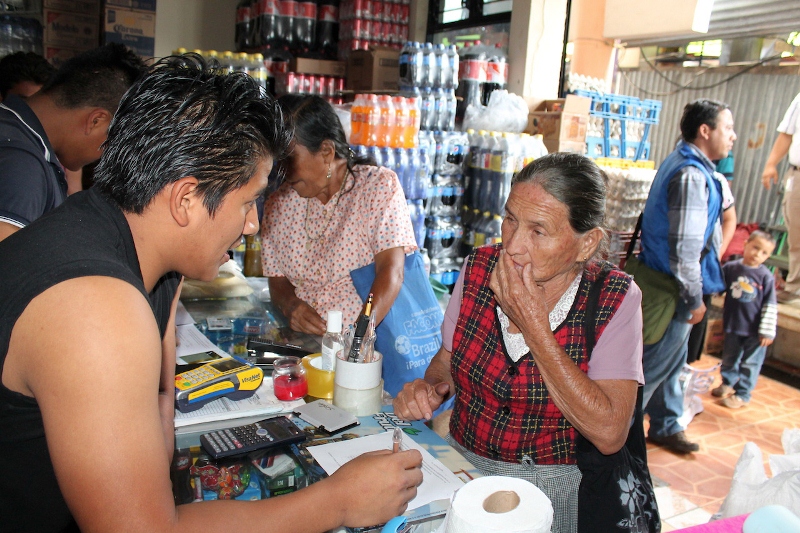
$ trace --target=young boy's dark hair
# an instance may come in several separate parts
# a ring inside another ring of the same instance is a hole
[[[17,52],[4,56],[0,61],[0,99],[5,99],[11,89],[21,82],[29,81],[39,85],[45,85],[57,70],[43,57],[33,52]]]

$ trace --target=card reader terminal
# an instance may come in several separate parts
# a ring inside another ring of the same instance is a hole
[[[207,363],[197,368],[175,375],[175,398],[176,408],[184,413],[194,411],[209,402],[220,397],[224,396],[237,400],[246,398],[252,395],[261,384],[263,379],[263,371],[258,367],[236,357],[231,357]]]

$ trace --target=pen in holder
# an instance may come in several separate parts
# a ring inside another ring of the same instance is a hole
[[[352,335],[345,335],[344,342],[344,348],[338,360],[334,377],[333,404],[348,411],[356,416],[365,416],[374,414],[380,411],[382,403],[382,396],[383,382],[381,378],[382,372],[382,354],[374,350],[375,332],[364,338],[361,345],[362,352],[368,355],[369,360],[358,362],[349,361],[347,356],[352,340]]]

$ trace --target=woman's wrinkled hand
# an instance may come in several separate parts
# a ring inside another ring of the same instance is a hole
[[[324,335],[326,328],[326,323],[316,311],[316,310],[303,300],[297,299],[292,306],[288,306],[283,312],[289,322],[289,325],[292,330],[314,335]]]
[[[393,409],[396,415],[404,420],[428,420],[432,417],[432,413],[442,404],[445,398],[450,391],[450,384],[443,382],[433,385],[421,379],[415,379],[414,381],[406,383],[393,401]]]

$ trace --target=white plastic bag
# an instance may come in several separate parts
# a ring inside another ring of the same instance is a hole
[[[786,455],[770,455],[770,467],[773,473],[772,479],[767,477],[764,466],[762,452],[754,442],[747,442],[734,470],[731,488],[718,513],[720,518],[726,518],[753,512],[757,509],[773,503],[784,506],[795,514],[800,516],[800,452],[800,429],[786,429],[781,439]]]
[[[527,127],[529,109],[527,104],[522,97],[504,90],[496,90],[491,93],[488,106],[477,105],[479,106],[470,105],[466,109],[462,128],[465,132],[468,129],[520,133]]]

